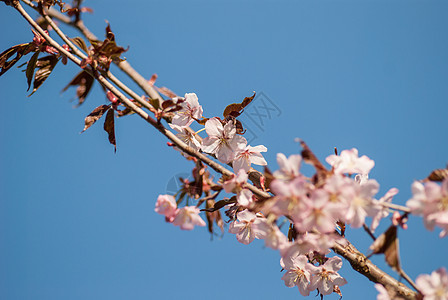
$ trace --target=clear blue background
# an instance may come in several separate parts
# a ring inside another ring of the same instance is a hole
[[[423,179],[434,169],[444,167],[448,161],[448,22],[446,1],[316,1],[134,1],[99,0],[85,2],[96,12],[85,16],[85,22],[99,37],[103,37],[106,19],[110,22],[119,44],[131,47],[125,55],[131,64],[147,78],[157,72],[159,86],[166,86],[181,95],[187,92],[196,92],[207,116],[219,116],[227,104],[241,100],[255,91],[262,92],[280,108],[282,114],[267,121],[252,145],[263,144],[269,149],[266,158],[272,169],[277,169],[275,158],[278,151],[288,155],[299,152],[295,137],[303,138],[321,159],[332,153],[333,146],[341,150],[356,147],[377,162],[371,174],[382,185],[378,198],[393,186],[400,190],[394,201],[404,205],[411,195],[410,186],[414,179]],[[80,135],[85,117],[94,107],[107,102],[98,85],[80,108],[73,109],[74,88],[61,95],[60,91],[78,71],[75,66],[59,66],[34,96],[27,98],[25,75],[14,67],[0,79],[1,116],[0,127],[0,299],[296,299],[301,297],[297,289],[285,287],[281,277],[278,252],[263,247],[261,240],[245,247],[229,234],[212,239],[204,227],[187,233],[165,222],[153,209],[157,196],[173,189],[168,183],[176,176],[188,173],[193,165],[166,145],[166,139],[136,116],[119,119],[116,124],[118,151],[114,152],[100,123]],[[407,231],[400,231],[402,264],[412,278],[447,264],[448,240],[424,229],[421,219],[413,217]],[[32,40],[30,28],[14,10],[0,2],[0,50]],[[369,281],[352,270],[346,261],[341,272],[350,283],[341,289],[345,299],[375,299],[377,292]],[[371,242],[363,230],[349,230],[346,235],[364,252]],[[389,271],[380,255],[372,260]],[[70,36],[80,35],[72,30],[66,30]],[[387,219],[378,233],[390,224]],[[327,299],[339,299],[334,294]]]

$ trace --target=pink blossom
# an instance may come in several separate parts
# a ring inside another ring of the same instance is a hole
[[[328,205],[332,207],[333,215],[335,219],[347,222],[347,213],[355,194],[354,188],[355,184],[350,178],[338,174],[334,174],[334,175],[327,179],[323,189],[329,193],[329,201]]]
[[[383,197],[378,200],[373,200],[373,205],[368,213],[369,216],[372,216],[372,222],[370,228],[373,233],[378,226],[380,221],[380,220],[388,216],[389,215],[389,211],[388,207],[382,205],[382,203],[390,203],[392,200],[393,196],[394,196],[398,193],[398,189],[394,188],[391,188]]]
[[[277,162],[281,169],[274,172],[274,176],[278,179],[285,180],[291,180],[299,176],[300,175],[299,171],[302,159],[303,158],[299,155],[292,155],[287,158],[284,154],[278,152],[277,157]]]
[[[327,163],[331,165],[334,169],[334,172],[341,174],[346,173],[353,174],[355,173],[368,174],[374,166],[374,161],[370,159],[366,156],[358,157],[358,151],[355,147],[350,150],[343,150],[340,155],[341,156],[335,155],[331,155],[326,158]]]
[[[159,196],[156,203],[155,212],[165,216],[167,221],[168,222],[172,222],[177,212],[177,205],[175,199],[172,195],[159,195]]]
[[[197,227],[198,226],[204,226],[206,225],[202,218],[199,216],[200,210],[200,209],[195,206],[185,206],[187,207],[180,208],[177,213],[173,221],[173,224],[180,227],[183,230],[192,230],[196,224]]]
[[[180,126],[172,124],[169,124],[171,128],[178,132],[176,136],[183,141],[187,145],[195,150],[197,150],[201,149],[201,144],[194,134],[194,132],[192,132],[188,126]],[[188,155],[183,152],[180,152],[185,156]],[[175,149],[181,151],[177,146]]]
[[[234,158],[236,150],[243,147],[247,142],[245,138],[240,135],[236,134],[236,128],[233,122],[231,121],[228,122],[223,126],[219,118],[215,117],[210,119],[206,122],[205,127],[208,137],[203,140],[203,145],[202,150],[207,153],[214,154],[219,161],[226,164],[231,162]]]
[[[418,215],[423,215],[425,227],[430,230],[433,230],[436,225],[442,228],[442,232],[440,233],[440,237],[445,237],[448,233],[448,177],[439,185],[434,182],[428,182],[423,185],[422,183],[415,181],[412,186],[413,197],[405,204],[411,209],[411,213]]]
[[[236,176],[229,180],[224,182],[223,185],[224,190],[228,193],[236,193],[237,195],[237,200],[239,205],[248,207],[253,201],[252,198],[253,194],[250,190],[246,189],[243,188],[243,185],[247,182],[248,176],[246,172],[242,169],[241,168]]]
[[[416,280],[416,284],[419,290],[423,295],[423,300],[448,300],[448,276],[447,272],[445,268],[440,268],[432,272],[431,275],[425,274],[419,275]]]
[[[277,179],[272,182],[270,186],[271,190],[276,196],[268,202],[265,206],[266,210],[275,214],[278,216],[283,215],[289,215],[298,221],[305,206],[304,199],[309,191],[308,188],[309,183],[305,181],[303,177],[298,177],[291,181],[287,182]]]
[[[328,295],[332,293],[334,285],[340,286],[344,285],[348,282],[344,278],[340,276],[337,272],[342,266],[342,262],[341,258],[337,257],[333,257],[329,259],[324,264],[318,267],[313,266],[313,270],[312,272],[313,276],[311,280],[310,289],[313,290],[317,288],[322,295]]]
[[[308,263],[308,258],[303,255],[299,255],[294,257],[282,258],[281,260],[281,264],[283,268],[286,272],[281,279],[282,279],[287,287],[292,287],[297,286],[301,295],[308,296],[310,292],[309,288],[311,277],[310,268],[311,264]]]
[[[177,114],[172,118],[172,124],[178,126],[182,127],[186,127],[190,125],[196,119],[202,118],[203,109],[199,104],[197,95],[194,93],[186,93],[185,96],[184,101],[179,105],[183,108],[175,113]]]
[[[374,195],[378,192],[379,186],[376,180],[368,180],[367,182],[361,185],[354,183],[353,188],[355,193],[349,207],[346,218],[348,223],[350,223],[353,228],[359,228],[364,224],[365,218],[368,214],[367,212],[370,211],[373,205],[373,199]]]
[[[380,293],[377,296],[377,300],[391,300],[389,295],[385,287],[381,284],[376,283],[375,286],[376,290]]]
[[[267,152],[267,148],[262,145],[252,147],[248,145],[235,151],[235,157],[232,165],[235,173],[242,169],[247,172],[250,170],[251,164],[261,165],[264,166],[268,164],[260,152]]]
[[[246,244],[250,244],[255,238],[259,238],[263,236],[263,232],[257,229],[257,225],[262,221],[253,213],[247,210],[237,213],[237,220],[231,223],[229,229],[229,233],[236,234],[237,240],[241,243]]]
[[[266,219],[260,219],[260,222],[256,226],[259,233],[259,238],[265,240],[265,246],[274,249],[282,249],[288,245],[288,240],[286,236],[282,233],[278,227],[274,224],[269,223]]]
[[[335,231],[335,220],[334,216],[337,211],[337,207],[328,205],[329,201],[329,193],[321,188],[317,190],[311,191],[311,196],[304,198],[305,206],[306,208],[301,212],[302,217],[300,221],[295,223],[296,228],[302,232],[316,230],[322,233],[327,233]]]

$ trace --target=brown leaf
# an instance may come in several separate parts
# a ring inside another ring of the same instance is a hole
[[[115,153],[116,151],[116,142],[115,135],[114,116],[114,111],[115,110],[111,109],[109,110],[108,110],[104,124],[104,130],[108,133],[108,137],[109,141],[115,148]]]
[[[57,57],[52,55],[51,55],[43,57],[37,60],[36,65],[38,69],[36,72],[34,77],[33,90],[31,94],[28,97],[34,94],[37,90],[49,76],[53,70],[57,63],[59,61]]]
[[[81,133],[85,131],[103,116],[103,114],[109,110],[111,106],[107,105],[101,105],[93,110],[85,119],[85,126],[82,132]]]
[[[229,116],[231,116],[235,118],[239,116],[243,111],[244,108],[251,103],[254,98],[256,94],[254,91],[254,93],[252,96],[244,98],[244,99],[241,103],[237,103],[229,104],[225,109],[223,113],[224,118],[226,118]]]
[[[85,100],[92,87],[94,82],[94,78],[88,73],[86,71],[82,71],[76,75],[71,81],[62,91],[63,92],[67,90],[70,86],[78,86],[76,91],[76,95],[78,99],[78,106],[82,104]]]
[[[170,98],[173,98],[178,97],[177,94],[172,91],[166,87],[160,87],[162,88],[157,88],[158,92],[159,92],[164,95]]]
[[[86,52],[87,54],[88,50],[87,46],[84,40],[80,37],[73,37],[75,38],[70,38],[70,40],[85,52]]]
[[[232,204],[237,202],[236,197],[232,197],[231,199],[224,199],[219,201],[215,203],[213,207],[208,208],[204,209],[201,209],[201,211],[212,212],[216,211],[229,204]]]
[[[310,164],[316,169],[316,173],[313,179],[315,185],[319,186],[324,183],[325,179],[326,178],[330,175],[330,171],[327,170],[310,149],[304,141],[300,140],[300,143],[303,149],[301,153],[302,157],[303,157],[304,161]]]
[[[33,55],[30,59],[27,64],[26,73],[28,87],[27,92],[30,88],[31,84],[33,78],[34,72],[38,58],[40,52],[37,52],[33,54]]]
[[[158,77],[158,76],[157,74],[153,74],[149,80],[148,83],[149,85],[154,86],[155,83]]]
[[[392,225],[382,234],[376,239],[370,247],[372,253],[368,257],[374,254],[384,253],[386,261],[390,267],[397,271],[401,270],[400,264],[399,251],[399,246],[397,234],[397,226]]]
[[[433,171],[432,171],[430,175],[424,180],[429,181],[435,181],[440,182],[444,180],[444,179],[448,177],[448,169],[437,169]]]
[[[4,51],[0,54],[0,76],[10,69],[15,63],[17,63],[22,56],[27,54],[33,50],[35,46],[31,43],[25,43],[27,44],[22,44],[16,45]],[[12,59],[8,61],[15,53],[17,55]]]
[[[208,229],[211,234],[215,233],[214,232],[214,222],[221,229],[221,233],[224,233],[224,223],[222,219],[221,214],[219,210],[212,212],[207,212],[206,215],[207,220],[208,224]],[[213,208],[216,202],[212,199],[206,201],[206,208]]]

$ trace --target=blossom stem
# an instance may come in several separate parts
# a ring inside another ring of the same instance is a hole
[[[403,206],[391,203],[386,202],[382,202],[378,204],[380,204],[391,209],[399,211],[402,211],[406,213],[411,213],[411,212],[410,208]]]

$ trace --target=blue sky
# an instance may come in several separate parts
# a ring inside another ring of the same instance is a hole
[[[85,2],[94,9],[94,14],[85,16],[85,23],[101,38],[108,19],[120,45],[131,48],[125,54],[129,62],[147,78],[157,72],[159,85],[168,87],[179,94],[195,91],[207,117],[219,116],[227,104],[240,101],[254,91],[264,95],[266,101],[275,104],[278,110],[260,126],[247,117],[242,117],[256,136],[251,145],[264,144],[268,149],[266,158],[272,170],[276,168],[276,153],[295,154],[300,150],[295,137],[303,138],[321,159],[332,153],[333,146],[341,150],[354,147],[377,162],[371,174],[381,185],[379,197],[393,186],[401,190],[394,200],[402,205],[411,197],[410,186],[413,180],[425,178],[433,169],[444,167],[448,161],[448,82],[447,3],[443,1],[177,1],[132,1],[98,0]],[[81,136],[84,118],[93,108],[107,101],[97,85],[82,107],[74,109],[73,88],[62,95],[61,90],[77,72],[76,67],[59,65],[36,94],[27,99],[25,75],[14,67],[0,78],[0,95],[3,110],[0,128],[0,299],[228,299],[296,299],[301,297],[298,290],[284,287],[278,253],[264,247],[260,240],[246,247],[228,233],[211,241],[207,230],[200,227],[189,233],[164,222],[153,210],[157,196],[173,189],[168,183],[174,177],[190,172],[192,165],[166,145],[166,140],[136,116],[119,119],[116,124],[118,150],[115,155],[100,124],[96,124]],[[439,239],[438,232],[426,232],[420,219],[412,218],[407,231],[399,231],[402,264],[412,278],[448,264],[446,254],[448,239]],[[32,36],[29,26],[10,8],[0,3],[1,51],[13,45],[30,41]],[[370,282],[353,271],[345,261],[341,272],[350,283],[341,289],[345,299],[375,299],[376,291]],[[371,242],[363,231],[350,229],[347,234],[359,249],[366,250]],[[382,257],[374,257],[374,262],[385,268]],[[70,36],[78,36],[74,30],[66,30]],[[388,227],[387,219],[378,232]]]

